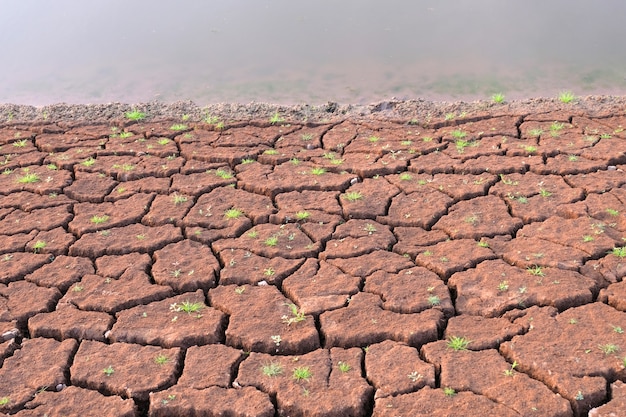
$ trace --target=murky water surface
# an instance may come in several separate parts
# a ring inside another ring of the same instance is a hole
[[[133,102],[153,100],[169,101],[190,99],[201,105],[209,103],[263,101],[288,104],[305,102],[315,104],[331,101],[362,103],[391,98],[469,99],[484,98],[501,91],[509,98],[522,98],[571,90],[577,94],[626,94],[626,3],[622,0],[297,0],[54,0],[0,0],[0,101],[22,104]]]

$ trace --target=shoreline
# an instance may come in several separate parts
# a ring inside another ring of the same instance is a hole
[[[429,124],[434,120],[444,119],[448,115],[455,115],[448,120],[473,120],[501,115],[521,115],[562,111],[575,115],[582,114],[595,117],[605,117],[626,112],[626,96],[592,96],[577,97],[572,103],[562,103],[557,98],[541,97],[495,103],[485,100],[469,102],[438,102],[421,99],[409,100],[383,100],[366,105],[344,104],[333,102],[317,105],[302,104],[286,105],[259,102],[241,103],[223,103],[211,104],[201,107],[191,101],[179,101],[168,103],[158,101],[130,104],[115,102],[104,104],[69,104],[61,103],[43,106],[18,105],[8,103],[0,104],[0,125],[9,125],[23,123],[75,122],[88,123],[104,123],[122,120],[124,113],[135,109],[147,114],[146,120],[155,121],[180,118],[186,115],[190,121],[200,121],[208,115],[217,117],[227,122],[235,122],[268,119],[277,112],[286,122],[303,123],[320,123],[338,122],[344,120],[394,120],[406,122],[414,119],[418,124]]]

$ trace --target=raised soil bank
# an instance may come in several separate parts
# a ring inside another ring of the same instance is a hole
[[[0,106],[0,207],[0,416],[185,416],[189,415],[276,416],[612,416],[626,409],[626,99],[618,97],[588,97],[567,105],[548,98],[501,104],[471,103],[385,102],[359,107],[329,103],[323,106],[216,105],[201,109],[191,103],[90,106]],[[134,109],[149,114],[145,120],[130,121],[123,115]]]

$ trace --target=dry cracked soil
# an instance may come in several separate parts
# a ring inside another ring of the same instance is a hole
[[[626,416],[626,115],[590,115],[573,107],[569,110],[405,121],[365,119],[310,123],[261,120],[222,124],[175,120],[126,121],[123,117],[102,123],[71,121],[10,122],[0,126],[0,416],[374,416]]]

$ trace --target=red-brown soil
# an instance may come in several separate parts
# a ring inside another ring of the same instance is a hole
[[[0,124],[0,154],[4,159],[0,191],[0,415],[33,416],[37,415],[162,416],[536,416],[560,417],[621,415],[626,407],[626,155],[626,115],[611,113],[598,114],[573,105],[554,112],[530,111],[481,113],[449,121],[438,117],[399,121],[354,118],[313,123],[230,122],[220,126],[189,120],[181,131],[170,128],[181,120],[132,123],[121,118],[104,123],[50,122]]]

